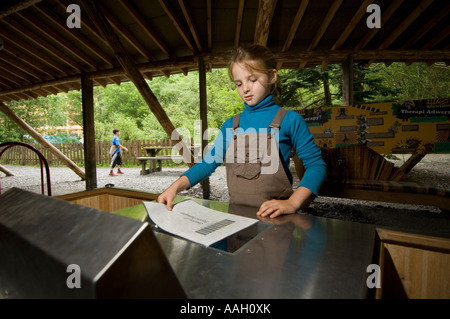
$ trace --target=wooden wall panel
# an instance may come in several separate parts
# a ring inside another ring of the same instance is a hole
[[[450,299],[450,250],[448,249],[450,244],[450,239],[384,230],[378,230],[381,241],[381,247],[379,263],[381,268],[382,275],[381,292],[377,292],[377,298],[398,298],[421,299]]]

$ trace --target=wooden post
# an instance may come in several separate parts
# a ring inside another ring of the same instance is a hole
[[[6,174],[6,176],[14,176],[14,173],[10,171],[5,167],[1,165],[0,166],[0,171]]]
[[[353,74],[354,76],[353,69],[353,58],[350,54],[347,59],[343,64],[343,106],[348,106],[353,105],[354,100],[353,97]]]
[[[432,148],[430,149],[426,147],[425,148],[422,152],[421,152],[413,154],[411,156],[399,169],[405,174],[409,173],[429,152],[429,151],[432,152]]]
[[[13,121],[23,129],[39,143],[53,154],[67,166],[71,169],[79,176],[84,180],[85,178],[85,173],[72,161],[61,152],[44,138],[22,119],[13,112],[4,104],[0,101],[0,110]]]
[[[207,118],[207,100],[206,77],[206,69],[203,58],[202,56],[199,56],[198,67],[199,65],[199,92],[200,108],[201,130],[201,145],[202,157],[204,156],[203,151],[206,147],[209,141],[204,139],[204,132],[208,129]],[[210,199],[210,188],[209,177],[201,183],[203,191],[203,199]]]
[[[256,22],[254,38],[254,44],[258,44],[266,46],[269,34],[270,27],[272,20],[273,14],[276,6],[277,0],[259,0],[259,4]]]
[[[94,111],[93,80],[87,78],[85,74],[81,74],[82,98],[83,129],[84,145],[84,158],[86,178],[86,190],[91,190],[97,188],[96,160],[95,145]]]
[[[78,0],[76,1],[81,4],[84,12],[88,15],[110,47],[113,51],[116,58],[123,68],[128,78],[132,81],[155,116],[167,134],[171,138],[172,134],[176,129],[145,80],[129,54],[128,53],[118,37],[114,32],[111,26],[100,9],[96,1]],[[181,155],[184,149],[188,149],[178,134],[178,139],[174,139],[174,144],[179,142],[183,146],[180,150]],[[191,166],[194,164],[193,155],[191,151],[191,160],[189,164]]]
[[[2,9],[0,12],[0,18],[2,18],[9,15],[19,11],[25,9],[30,6],[32,6],[42,1],[43,0],[24,0],[22,1],[17,1],[11,2],[2,5]]]

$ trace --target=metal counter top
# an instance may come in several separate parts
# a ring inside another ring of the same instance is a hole
[[[117,215],[133,214],[134,220],[21,190],[14,189],[0,196],[0,254],[2,261],[0,269],[0,290],[17,290],[18,295],[57,298],[88,296],[96,298],[112,294],[111,287],[128,287],[129,291],[118,289],[115,295],[130,298],[134,296],[160,296],[164,289],[169,297],[186,296],[191,299],[326,298],[366,298],[368,293],[366,282],[368,277],[367,268],[372,262],[376,236],[375,226],[302,214],[280,216],[272,220],[265,218],[209,248],[163,232],[150,221],[142,222],[147,213],[144,205],[133,206],[113,213]],[[257,207],[234,206],[221,202],[193,199],[198,203],[213,209],[256,219]],[[66,285],[67,273],[66,268],[70,263],[79,265],[84,277],[81,290],[73,291]]]
[[[219,248],[205,247],[156,230],[156,236],[188,298],[205,298],[209,299],[230,298],[287,298],[367,298],[367,289],[366,282],[368,275],[367,268],[372,262],[376,231],[373,225],[317,217],[300,213],[293,215],[281,216],[273,220],[265,219],[218,244]],[[255,218],[258,209],[254,207],[238,206],[231,207],[226,204],[205,200],[195,200],[207,207],[248,217]]]

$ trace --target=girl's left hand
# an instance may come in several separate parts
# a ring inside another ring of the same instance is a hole
[[[296,204],[290,199],[284,200],[277,200],[273,199],[275,200],[270,200],[263,203],[257,212],[257,216],[274,218],[280,215],[285,214],[292,214],[296,213],[298,209]]]

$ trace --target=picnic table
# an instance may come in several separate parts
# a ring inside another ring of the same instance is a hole
[[[162,160],[169,160],[180,159],[184,158],[180,155],[164,155],[160,153],[163,150],[168,150],[173,148],[173,146],[152,146],[150,147],[143,147],[147,154],[147,156],[140,157],[136,157],[136,158],[142,166],[141,170],[140,175],[146,175],[155,172],[162,171]],[[147,162],[149,163],[149,169],[146,168]]]

